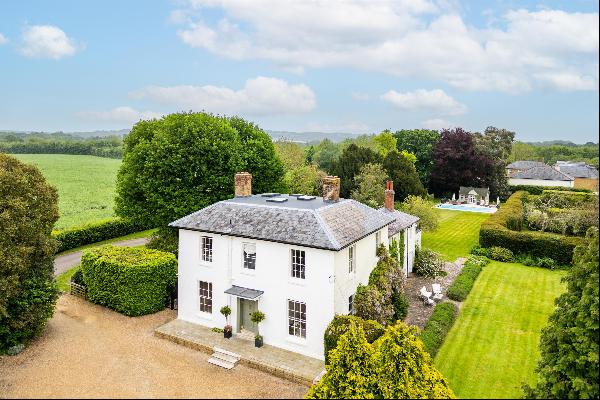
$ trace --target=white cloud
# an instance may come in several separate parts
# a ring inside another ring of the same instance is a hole
[[[20,51],[24,56],[35,58],[44,58],[59,59],[63,57],[73,55],[78,49],[74,42],[59,27],[48,25],[27,26],[22,35],[22,44]]]
[[[424,110],[436,113],[442,115],[460,115],[466,112],[467,108],[464,104],[460,103],[440,89],[429,90],[419,89],[414,91],[402,93],[392,90],[387,92],[381,96],[382,99],[389,102],[395,107],[403,110],[412,111]]]
[[[310,111],[316,107],[315,94],[309,87],[303,84],[292,85],[282,79],[263,77],[256,78],[247,80],[243,88],[238,90],[210,85],[202,86],[150,86],[130,93],[131,97],[138,99],[149,99],[159,103],[198,111],[203,110],[218,113],[238,113],[254,115],[268,115],[302,113]]]
[[[182,41],[190,46],[205,49],[216,54],[234,59],[263,59],[287,67],[348,67],[387,73],[396,76],[438,80],[467,90],[495,90],[513,93],[525,92],[540,85],[565,90],[581,90],[589,85],[579,81],[598,81],[598,13],[572,13],[556,10],[514,10],[498,17],[498,28],[491,25],[483,29],[467,26],[459,15],[444,2],[383,0],[375,2],[357,1],[325,1],[259,0],[252,2],[241,0],[188,0],[187,21],[178,32]],[[224,16],[220,21],[210,24],[201,19],[202,11],[208,8],[220,8]],[[547,79],[548,74],[559,76],[567,72],[581,79]]]
[[[0,45],[4,44],[8,42],[8,40],[1,32],[0,34]]]
[[[450,122],[446,120],[437,118],[438,119],[429,119],[422,122],[421,125],[426,129],[438,130],[445,129],[451,129],[454,125]]]
[[[137,122],[140,120],[148,120],[162,117],[160,113],[149,111],[139,111],[127,106],[120,106],[107,111],[84,111],[79,113],[78,116],[82,118],[97,121],[104,122],[125,123],[129,124]]]
[[[334,124],[320,123],[311,123],[307,124],[305,131],[314,132],[337,133],[353,133],[362,134],[370,132],[370,127],[366,124],[360,122],[352,121],[351,122]]]

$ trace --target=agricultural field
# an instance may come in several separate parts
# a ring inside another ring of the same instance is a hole
[[[59,197],[60,218],[54,228],[59,230],[100,220],[113,216],[113,205],[115,194],[116,175],[122,160],[83,155],[41,154],[14,154],[13,156],[24,162],[37,165],[50,184],[57,188]]]
[[[480,226],[489,216],[489,214],[478,213],[450,210],[435,209],[439,217],[439,226],[435,231],[422,233],[422,246],[438,252],[448,261],[453,261],[460,257],[464,257],[468,255],[472,247],[479,242],[479,230]]]
[[[521,385],[525,383],[533,384],[535,380],[535,369],[539,356],[539,343],[541,330],[547,323],[547,319],[554,309],[554,299],[564,291],[565,287],[560,281],[565,271],[550,270],[509,263],[492,262],[483,269],[466,301],[462,305],[457,319],[435,359],[435,364],[448,380],[456,395],[461,398],[518,398],[522,396]]]

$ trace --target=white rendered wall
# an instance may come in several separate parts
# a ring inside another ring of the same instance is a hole
[[[349,296],[355,294],[358,284],[367,285],[370,273],[377,264],[378,258],[376,255],[376,235],[374,233],[355,243],[356,249],[356,255],[355,272],[349,273],[349,248],[347,247],[338,252],[331,254],[335,254],[335,284],[334,295],[335,303],[334,310],[335,314],[343,315],[348,314],[349,308]],[[389,244],[387,226],[379,230],[381,237],[381,243],[387,247]]]
[[[510,186],[511,185],[521,185],[544,186],[553,186],[570,187],[574,187],[574,181],[543,180],[529,179],[525,179],[509,178],[508,182]]]
[[[258,301],[258,309],[266,314],[266,319],[260,324],[259,329],[265,343],[316,358],[323,359],[323,333],[334,315],[334,261],[336,252],[250,239],[179,230],[179,259],[178,318],[190,322],[205,326],[222,328],[225,324],[225,318],[218,312],[222,306],[229,305],[233,311],[230,320],[234,333],[238,331],[237,298],[223,292],[233,285],[265,291]],[[289,335],[288,330],[287,299],[306,303],[307,327],[306,339]],[[213,311],[211,315],[199,312],[198,280],[213,282]],[[306,251],[306,280],[291,278],[291,265],[290,252],[292,248]],[[256,267],[255,271],[243,269],[242,243],[254,243],[256,247]],[[201,236],[213,236],[213,262],[209,264],[200,261]]]

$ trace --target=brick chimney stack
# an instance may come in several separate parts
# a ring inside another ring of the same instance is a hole
[[[247,172],[240,172],[235,174],[234,181],[235,197],[248,197],[252,195],[252,189],[251,185],[252,179],[252,175]]]
[[[327,202],[336,202],[339,200],[340,186],[340,178],[336,176],[326,176],[323,180],[323,200]]]
[[[390,211],[394,211],[394,199],[395,193],[393,189],[393,181],[386,181],[385,198],[384,204],[386,209]]]

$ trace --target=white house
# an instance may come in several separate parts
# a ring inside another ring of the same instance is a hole
[[[486,206],[489,205],[489,201],[490,193],[489,188],[485,188],[467,187],[460,186],[459,191],[459,195],[458,202],[462,203],[484,205]]]
[[[544,164],[545,165],[536,166],[513,173],[509,177],[508,181],[509,185],[523,185],[546,186],[574,187],[574,183],[575,179],[571,176],[563,172]]]
[[[235,197],[209,206],[169,224],[179,230],[178,319],[208,327],[223,327],[226,321],[219,311],[225,304],[231,307],[230,323],[234,333],[252,337],[258,328],[250,321],[250,313],[258,309],[267,316],[259,326],[264,343],[323,360],[323,333],[335,314],[347,314],[352,311],[353,298],[358,284],[367,284],[369,275],[377,262],[376,249],[379,244],[389,245],[390,237],[404,240],[404,258],[407,271],[411,271],[415,244],[421,239],[416,226],[418,219],[392,210],[376,210],[353,200],[339,198],[339,177],[326,177],[322,197],[270,193],[251,195],[251,174],[241,173],[235,175]],[[393,190],[388,186],[387,194],[393,207]]]

